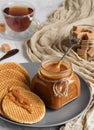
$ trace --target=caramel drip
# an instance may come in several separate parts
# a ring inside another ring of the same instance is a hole
[[[25,109],[31,114],[32,112],[32,107],[31,109],[32,105],[31,101],[24,97],[23,97],[19,91],[19,90],[14,89],[10,91],[8,95],[10,100],[14,102],[17,106],[19,106]]]

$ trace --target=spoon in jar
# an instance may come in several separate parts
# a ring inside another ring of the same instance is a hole
[[[65,57],[70,51],[73,47],[79,45],[81,41],[81,39],[78,40],[74,38],[74,39],[71,40],[72,45],[70,46],[61,58],[58,62],[54,64],[53,68],[50,70],[53,72],[60,72],[60,67],[61,63]]]
[[[78,41],[74,39],[70,41],[72,42],[72,44],[67,50],[61,58],[58,63],[58,66],[60,64],[65,57],[70,51],[72,48],[80,44],[81,40],[80,38]]]

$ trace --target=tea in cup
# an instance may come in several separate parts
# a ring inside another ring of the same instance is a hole
[[[28,37],[29,35],[29,33],[33,32],[30,29],[30,24],[31,26],[32,22],[35,22],[37,25],[37,21],[34,18],[35,13],[35,9],[34,6],[31,5],[31,3],[22,1],[14,1],[12,2],[7,3],[9,4],[4,4],[2,8],[2,12],[7,26],[8,27],[7,30],[7,35],[9,35],[13,36],[17,38],[17,37],[21,38],[23,35],[23,37]],[[27,36],[26,36],[26,32],[28,32]]]

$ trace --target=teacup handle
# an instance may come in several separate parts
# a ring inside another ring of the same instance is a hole
[[[29,16],[30,21],[32,21],[31,24],[32,29],[35,31],[39,30],[40,26],[40,21],[34,17],[31,17]]]

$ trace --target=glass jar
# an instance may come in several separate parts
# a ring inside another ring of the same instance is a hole
[[[60,63],[59,70],[57,67],[58,63],[59,62],[55,59],[51,60],[48,60],[42,63],[41,67],[40,67],[38,72],[37,73],[33,78],[31,82],[31,91],[32,91],[41,97],[45,103],[47,107],[54,109],[58,109],[62,107],[62,106],[79,97],[80,93],[80,82],[78,76],[73,72],[72,68],[71,63],[65,60],[64,61]]]
[[[79,45],[77,45],[77,46],[74,50],[79,56],[80,57],[83,59],[90,61],[93,59],[94,59],[94,26],[92,25],[83,25],[85,24],[81,25],[73,26],[73,27],[70,32],[70,36],[69,36],[71,43],[73,40],[78,41],[80,38],[81,40],[81,41]]]

